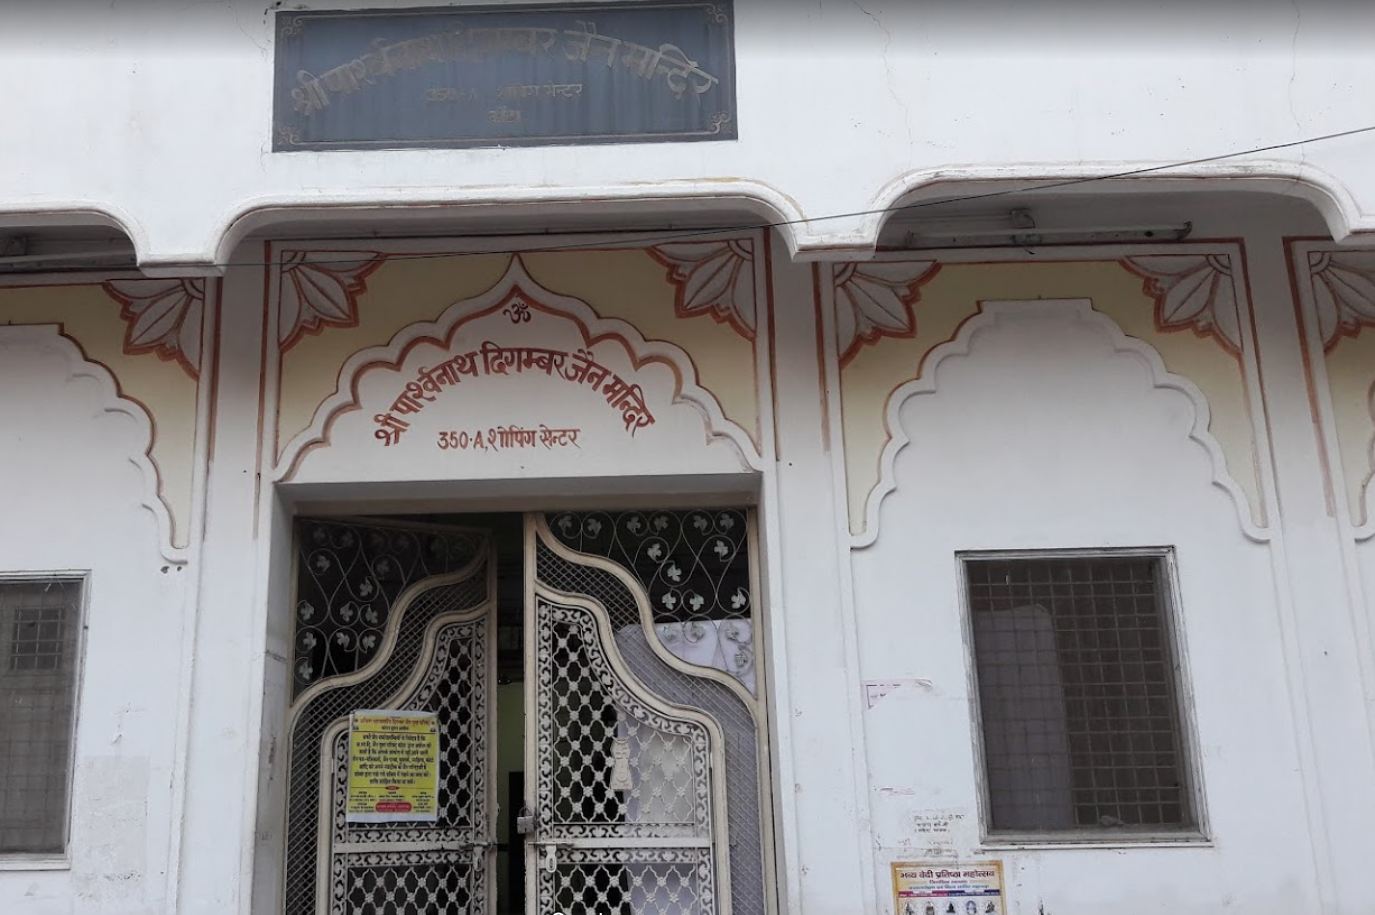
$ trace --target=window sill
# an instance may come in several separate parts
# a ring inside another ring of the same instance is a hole
[[[1100,837],[1081,833],[1057,837],[1050,837],[1043,835],[1013,835],[984,837],[980,845],[981,850],[1046,850],[1069,849],[1083,850],[1104,849],[1182,848],[1214,848],[1214,842],[1207,836],[1200,834],[1148,833],[1128,835],[1120,834]]]
[[[8,854],[0,856],[0,872],[29,871],[47,871],[70,870],[71,866],[70,859],[64,855],[36,855]]]

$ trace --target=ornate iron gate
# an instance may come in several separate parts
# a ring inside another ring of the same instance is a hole
[[[351,669],[336,661],[327,677],[300,691],[291,716],[284,909],[290,915],[483,915],[491,911],[493,786],[494,564],[487,536],[479,532],[419,532],[409,529],[313,522],[303,533],[300,561],[312,563],[317,607],[298,606],[297,654],[320,647],[311,641],[375,638],[366,662]],[[345,813],[348,764],[348,715],[358,709],[425,710],[437,714],[440,737],[440,776],[437,821],[384,824],[347,823]],[[461,566],[458,571],[419,577],[436,565]],[[349,625],[369,616],[374,628],[361,634]]]
[[[772,912],[762,668],[754,648],[757,596],[752,517],[742,510],[534,514],[525,519],[526,905],[532,915],[763,915]],[[299,527],[295,702],[291,712],[284,902],[286,915],[489,915],[494,909],[492,846],[495,817],[495,554],[485,531],[309,521]],[[439,822],[377,825],[346,823],[349,713],[378,708],[434,711],[440,721]]]
[[[750,638],[753,595],[747,516],[742,512],[566,513],[527,519],[527,726],[527,783],[532,832],[527,841],[527,879],[537,915],[761,915],[770,909],[765,872],[767,833],[762,817],[766,768]],[[721,639],[736,650],[704,652],[697,663],[685,659],[682,639]]]

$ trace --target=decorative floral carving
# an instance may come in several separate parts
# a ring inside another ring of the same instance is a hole
[[[122,305],[120,316],[129,323],[124,342],[124,352],[132,353],[152,352],[165,360],[178,362],[194,379],[199,374],[205,295],[204,279],[131,279],[105,282],[103,289]]]
[[[846,264],[835,272],[836,333],[840,363],[843,367],[852,359],[863,345],[872,343],[884,336],[906,337],[915,333],[916,323],[912,308],[918,298],[918,289],[936,273],[939,265],[934,261],[878,262]]]
[[[1200,337],[1213,336],[1228,353],[1239,355],[1241,348],[1240,324],[1230,259],[1222,254],[1200,255],[1153,255],[1128,258],[1123,261],[1125,267],[1144,279],[1143,290],[1156,300],[1155,322],[1160,330],[1170,330],[1190,328]]]
[[[664,244],[650,249],[650,255],[669,269],[669,279],[676,285],[675,310],[679,316],[710,314],[716,321],[730,323],[743,337],[753,340],[756,329],[756,308],[752,246],[748,240]]]
[[[1362,326],[1375,325],[1375,251],[1341,251],[1335,252],[1313,251],[1308,256],[1316,315],[1324,349],[1330,351],[1343,336],[1356,336]]]
[[[366,278],[381,265],[386,256],[375,252],[291,251],[285,253],[282,262],[278,325],[278,341],[282,351],[289,349],[305,334],[318,332],[324,326],[352,327],[357,324],[357,298],[366,288]]]

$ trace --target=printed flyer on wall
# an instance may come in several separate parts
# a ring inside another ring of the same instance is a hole
[[[972,863],[895,862],[891,865],[894,894],[894,915],[1005,915],[1001,861],[985,861]]]
[[[429,711],[358,710],[351,713],[350,722],[346,821],[352,823],[435,822],[437,818],[439,743],[437,716]]]

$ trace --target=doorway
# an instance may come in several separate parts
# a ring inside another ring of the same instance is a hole
[[[300,518],[296,524],[294,700],[291,709],[283,912],[359,915],[608,915],[763,915],[771,910],[767,745],[758,641],[758,567],[752,510],[715,508],[371,518]],[[437,812],[431,820],[352,821],[349,722],[361,711],[432,716],[437,732]]]

